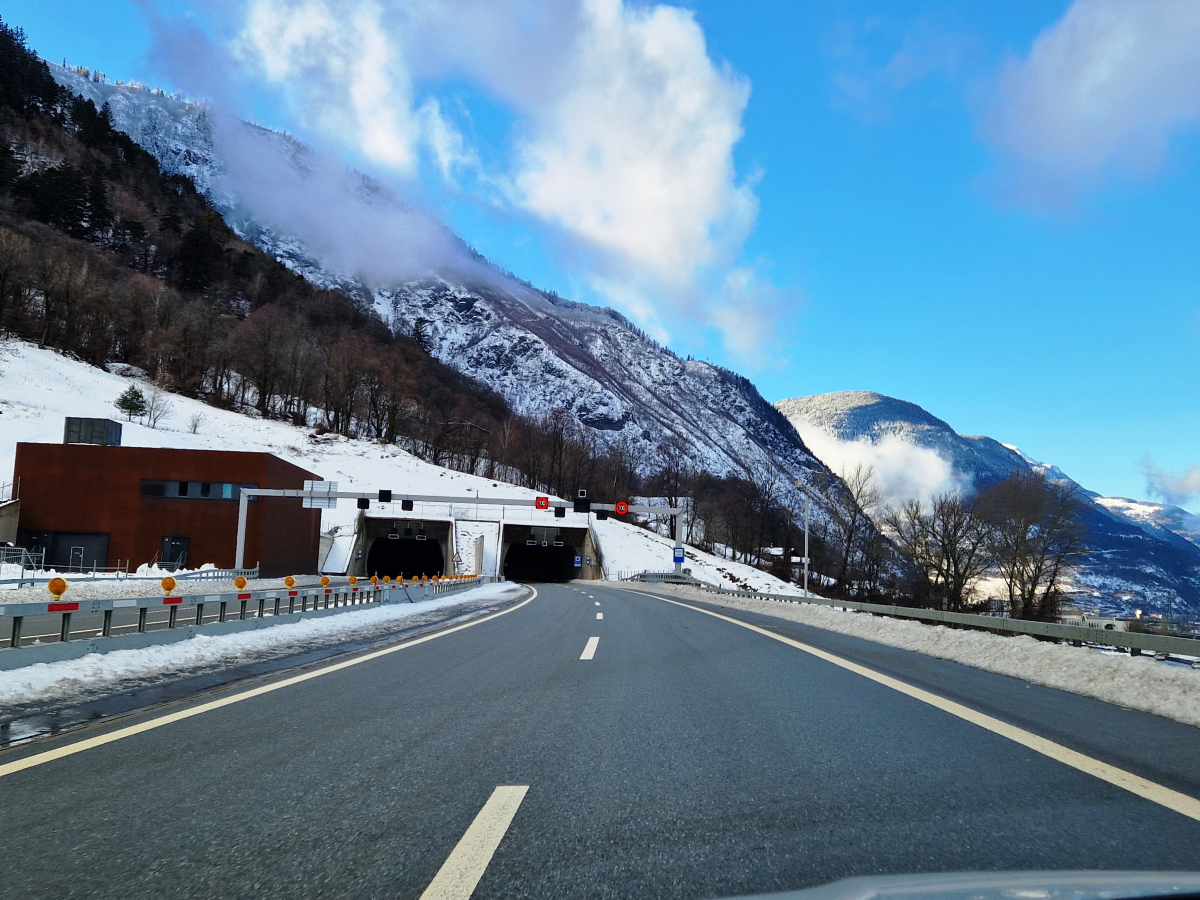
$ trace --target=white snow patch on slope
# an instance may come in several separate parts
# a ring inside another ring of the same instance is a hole
[[[616,520],[594,521],[593,528],[602,548],[606,572],[610,578],[642,571],[659,572],[674,572],[673,553],[673,541],[669,538],[643,529],[631,528]],[[785,594],[801,594],[800,588],[746,564],[728,560],[685,546],[686,560],[683,568],[690,568],[694,577],[718,587]]]
[[[951,661],[1149,713],[1200,727],[1200,671],[1155,661],[1148,656],[1136,657],[1039,641],[1027,636],[1001,636],[984,632],[960,630],[810,604],[792,604],[703,593],[692,589],[671,587],[670,591],[718,605],[764,614]]]
[[[0,672],[0,709],[34,703],[76,701],[111,693],[138,683],[155,682],[292,654],[299,650],[392,632],[399,620],[414,625],[440,617],[428,615],[453,606],[508,601],[526,592],[525,588],[512,584],[493,584],[412,604],[394,604],[235,634],[219,635],[194,634],[188,639],[165,645],[90,655],[74,660],[38,664]]]

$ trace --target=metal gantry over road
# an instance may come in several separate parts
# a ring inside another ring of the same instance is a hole
[[[584,514],[595,512],[626,514],[668,515],[674,518],[682,514],[684,508],[632,504],[622,501],[610,504],[594,502],[581,489],[577,498],[570,502],[543,496],[532,498],[497,498],[477,496],[456,496],[409,494],[386,489],[368,492],[327,489],[311,487],[303,489],[275,489],[243,488],[240,493],[235,568],[243,567],[249,503],[252,497],[266,497],[297,499],[308,505],[329,508],[342,499],[357,501],[364,510],[370,502],[399,503],[408,510],[417,502],[459,505],[531,508],[550,512],[556,517],[564,517],[567,511]],[[673,559],[676,574],[681,573],[685,556],[679,528],[675,527]]]
[[[1179,722],[794,622],[646,590],[582,582],[525,588],[499,584],[466,621],[458,606],[437,627],[229,687],[144,709],[0,752],[0,818],[5,822],[5,868],[0,897],[81,896],[120,899],[197,896],[452,898],[642,896],[670,898],[733,897],[813,886],[851,875],[1032,870],[1200,869],[1200,730]]]

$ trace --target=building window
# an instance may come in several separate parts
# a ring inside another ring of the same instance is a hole
[[[242,488],[258,488],[257,484],[244,484],[209,482],[195,482],[171,480],[142,479],[140,493],[142,497],[223,500],[239,501]],[[250,501],[253,502],[258,498],[250,497]]]

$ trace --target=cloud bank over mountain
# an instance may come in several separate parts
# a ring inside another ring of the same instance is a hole
[[[209,7],[208,50],[194,54],[207,71],[194,73],[169,25],[158,19],[162,42],[174,46],[176,77],[199,84],[210,94],[211,55],[223,52],[243,87],[218,91],[226,98],[245,95],[247,81],[269,92],[305,130],[301,134],[425,192],[437,191],[534,224],[558,248],[576,280],[665,339],[667,323],[682,315],[720,331],[733,353],[752,353],[785,298],[756,267],[739,260],[758,214],[752,179],[739,177],[733,160],[751,87],[745,78],[709,56],[704,33],[691,11],[676,6],[627,4],[621,0],[435,0],[419,4],[388,5],[369,0],[246,0]],[[477,135],[477,106],[506,121],[500,142]]]

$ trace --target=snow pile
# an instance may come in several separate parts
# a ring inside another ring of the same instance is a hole
[[[276,658],[316,647],[380,635],[444,618],[447,607],[462,607],[464,612],[490,604],[516,599],[527,590],[518,585],[503,582],[412,604],[394,604],[234,634],[210,635],[196,632],[188,639],[165,645],[90,655],[74,660],[38,664],[0,672],[0,709],[68,701],[76,702],[145,684]]]
[[[604,554],[605,573],[611,580],[644,571],[655,572],[674,572],[673,541],[669,538],[610,519],[595,521],[592,526]],[[706,583],[725,588],[783,594],[801,594],[801,588],[748,565],[725,559],[685,546],[686,561],[683,567],[691,570],[693,576]]]
[[[792,604],[717,595],[671,586],[670,591],[717,605],[768,615],[947,660],[1153,714],[1200,727],[1200,671],[1159,662],[1148,656],[1137,657],[1040,641],[1028,636],[1001,636],[985,632],[960,630],[810,604]]]

